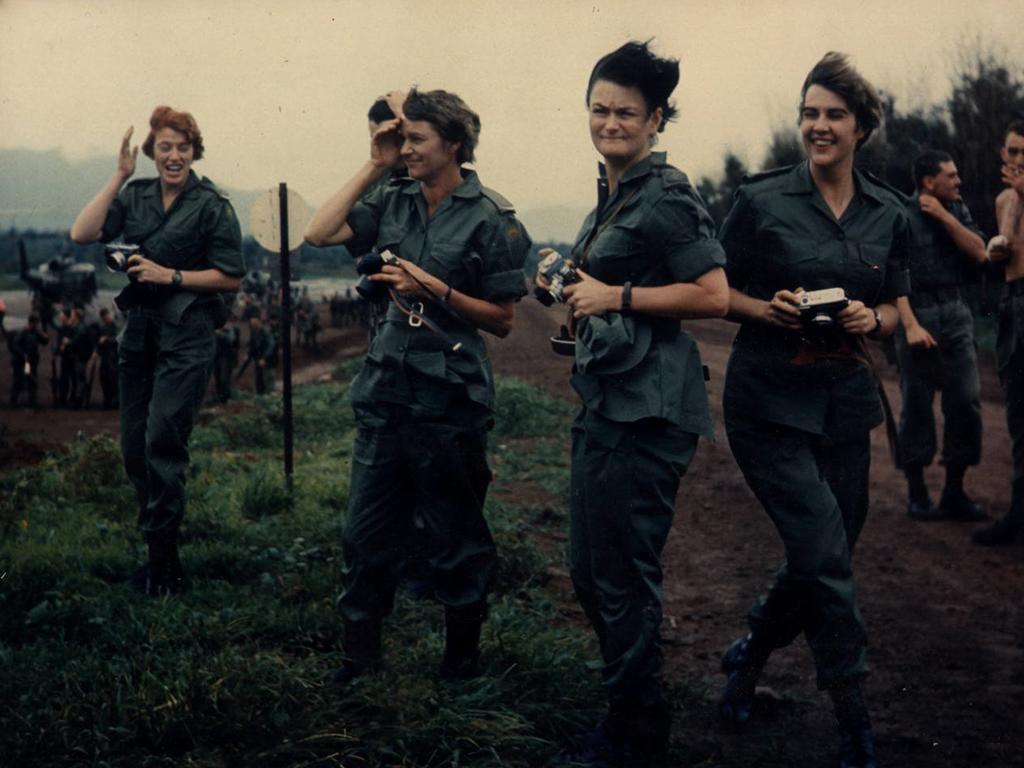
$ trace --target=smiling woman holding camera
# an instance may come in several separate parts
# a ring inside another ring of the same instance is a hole
[[[819,685],[833,697],[841,735],[841,766],[875,767],[873,736],[858,682],[865,673],[865,629],[855,601],[851,565],[853,549],[868,512],[869,431],[883,421],[883,411],[864,338],[891,335],[898,321],[894,300],[908,292],[908,224],[900,194],[853,167],[855,154],[881,122],[882,105],[874,90],[840,53],[828,53],[808,74],[801,92],[799,126],[807,159],[804,163],[754,176],[741,186],[721,232],[731,289],[730,318],[741,324],[729,362],[724,394],[724,414],[730,446],[747,482],[782,536],[786,560],[767,595],[758,601],[748,614],[750,634],[729,647],[721,664],[729,678],[720,703],[720,714],[732,725],[744,725],[751,713],[756,682],[771,652],[804,633],[814,654]],[[817,309],[802,314],[800,304]]]
[[[661,552],[672,523],[676,492],[702,434],[711,434],[711,424],[699,352],[692,338],[680,329],[680,318],[723,316],[729,299],[722,254],[710,216],[684,173],[668,164],[664,153],[651,152],[657,135],[677,113],[669,99],[679,80],[678,61],[656,57],[645,43],[630,42],[596,62],[586,90],[591,140],[601,159],[597,206],[585,220],[570,255],[579,279],[562,290],[576,322],[575,364],[572,383],[583,403],[572,429],[570,548],[571,574],[576,594],[599,639],[603,660],[602,683],[609,696],[608,715],[589,738],[577,762],[596,765],[623,762],[647,765],[666,753],[672,718],[662,684],[661,619]],[[538,286],[551,288],[541,275]]]
[[[373,336],[363,366],[350,388],[358,428],[353,453],[348,513],[344,533],[344,591],[339,601],[345,629],[345,660],[335,679],[340,685],[377,666],[381,659],[381,623],[393,606],[398,566],[416,514],[421,518],[436,599],[445,606],[446,639],[440,674],[442,678],[464,678],[477,674],[481,627],[487,612],[487,597],[496,564],[496,549],[482,510],[491,475],[486,456],[487,432],[493,424],[494,383],[481,329],[502,338],[511,330],[515,302],[527,292],[522,266],[531,244],[509,201],[482,185],[476,173],[461,166],[473,161],[481,120],[455,93],[416,90],[387,96],[395,118],[383,121],[372,135],[370,157],[347,183],[318,210],[307,227],[305,239],[316,246],[344,243],[354,255],[374,251],[358,268],[392,300]],[[379,183],[402,160],[409,175]]]
[[[177,548],[179,530],[186,506],[185,473],[189,459],[188,440],[206,390],[215,352],[214,329],[224,323],[228,313],[218,292],[237,290],[244,272],[239,225],[230,201],[206,178],[200,179],[190,168],[204,153],[202,136],[192,115],[163,106],[155,108],[143,152],[155,162],[158,176],[124,184],[134,173],[138,147],[130,148],[131,128],[123,135],[116,172],[79,214],[71,229],[71,238],[80,244],[119,238],[142,249],[127,259],[128,285],[115,300],[128,317],[119,340],[119,386],[122,452],[127,473],[136,491],[139,507],[138,525],[148,543],[149,561],[135,576],[135,585],[149,596],[172,594],[181,590],[183,576]]]

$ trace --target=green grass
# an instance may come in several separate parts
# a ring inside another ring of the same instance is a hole
[[[548,569],[562,554],[537,546],[537,527],[565,521],[510,502],[500,492],[531,481],[553,495],[566,492],[568,407],[519,382],[499,381],[500,411],[490,447],[497,476],[487,511],[499,548],[498,580],[483,638],[484,675],[460,684],[441,683],[435,674],[442,646],[440,607],[401,596],[385,626],[386,670],[341,691],[328,682],[341,661],[340,620],[335,608],[342,564],[340,537],[347,501],[354,424],[344,384],[297,388],[294,493],[287,496],[280,466],[280,404],[273,398],[254,398],[195,429],[182,554],[191,588],[179,598],[150,601],[121,583],[145,557],[144,548],[134,527],[135,505],[115,443],[106,437],[82,439],[39,465],[0,477],[0,765],[95,766],[544,766],[601,709],[602,696],[586,663],[596,655],[588,634],[557,619],[557,610],[543,587]]]

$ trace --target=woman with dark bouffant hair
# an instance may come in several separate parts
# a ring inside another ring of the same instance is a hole
[[[573,759],[580,764],[649,765],[666,755],[672,714],[665,696],[659,631],[662,617],[662,551],[672,523],[676,493],[702,435],[711,435],[711,423],[699,352],[692,338],[680,329],[680,319],[722,316],[727,310],[728,290],[723,268],[724,257],[706,207],[684,173],[667,163],[666,153],[652,151],[657,136],[677,113],[669,99],[679,80],[678,61],[656,57],[646,43],[630,42],[600,59],[591,72],[586,93],[591,141],[601,158],[597,206],[584,221],[569,257],[581,279],[564,290],[575,327],[573,385],[583,403],[572,430],[570,565],[575,592],[598,637],[603,658],[602,683],[609,697],[608,713]],[[545,266],[559,255],[544,251]],[[538,286],[550,285],[541,275]]]
[[[741,324],[729,361],[724,393],[724,416],[730,446],[746,481],[780,533],[786,558],[767,594],[748,613],[750,633],[727,649],[721,664],[728,680],[720,701],[721,717],[736,727],[747,723],[753,708],[755,686],[771,652],[805,634],[815,659],[818,683],[833,699],[841,736],[840,767],[865,768],[877,766],[869,718],[859,684],[865,673],[866,632],[854,595],[851,555],[867,515],[871,429],[883,421],[883,409],[864,340],[891,335],[899,322],[894,300],[908,292],[908,223],[901,194],[854,167],[855,154],[881,122],[881,103],[873,88],[840,53],[829,53],[812,68],[801,89],[799,127],[807,159],[799,164],[754,176],[742,184],[721,232],[731,290],[729,318]]]
[[[189,459],[188,440],[209,380],[215,349],[214,331],[228,316],[219,292],[236,291],[244,271],[239,224],[229,200],[206,178],[200,179],[191,169],[204,152],[202,135],[192,114],[161,105],[154,110],[142,151],[155,162],[158,176],[125,183],[134,173],[138,147],[130,147],[132,127],[123,136],[116,171],[75,220],[70,235],[78,244],[118,239],[139,249],[127,259],[128,285],[115,300],[128,317],[119,340],[119,389],[122,449],[126,471],[136,491],[139,507],[138,525],[148,544],[149,560],[135,575],[132,583],[150,597],[179,593],[184,583],[178,551],[178,534],[186,507],[185,474]]]

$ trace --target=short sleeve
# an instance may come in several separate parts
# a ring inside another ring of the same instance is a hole
[[[741,289],[749,282],[752,263],[753,246],[755,238],[755,217],[749,194],[745,187],[740,187],[735,194],[733,204],[721,228],[719,239],[724,250],[726,261],[726,274],[730,286]]]
[[[210,226],[205,258],[209,266],[217,269],[229,276],[240,277],[246,273],[242,253],[242,242],[240,226],[233,207],[229,201],[218,196],[207,208]]]
[[[513,214],[500,214],[496,221],[483,257],[483,267],[480,286],[480,298],[492,302],[522,299],[527,294],[526,279],[523,267],[532,244],[531,239],[523,226]]]
[[[352,238],[345,242],[345,246],[354,257],[359,257],[373,249],[376,244],[382,213],[385,203],[385,195],[389,189],[387,185],[378,185],[372,189],[354,205],[345,221],[353,232]]]
[[[909,270],[910,238],[910,225],[905,210],[901,208],[895,222],[892,242],[886,265],[885,282],[883,292],[880,298],[882,302],[893,303],[897,297],[910,295],[910,274]]]
[[[108,209],[102,229],[100,241],[106,243],[116,239],[123,233],[125,221],[125,214],[128,204],[127,198],[130,193],[127,187],[119,192]]]
[[[721,245],[715,238],[714,223],[700,199],[687,187],[677,186],[669,189],[651,210],[648,221],[648,242],[656,253],[664,254],[667,265],[674,279],[680,282],[692,282],[713,269],[724,266],[725,260]]]

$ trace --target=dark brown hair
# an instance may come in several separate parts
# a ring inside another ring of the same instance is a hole
[[[806,94],[811,86],[818,85],[840,96],[854,115],[858,126],[864,133],[863,137],[857,142],[856,149],[860,148],[870,137],[874,130],[881,126],[883,111],[882,102],[874,88],[853,66],[845,54],[830,50],[808,73],[801,90],[800,114],[802,114]]]

